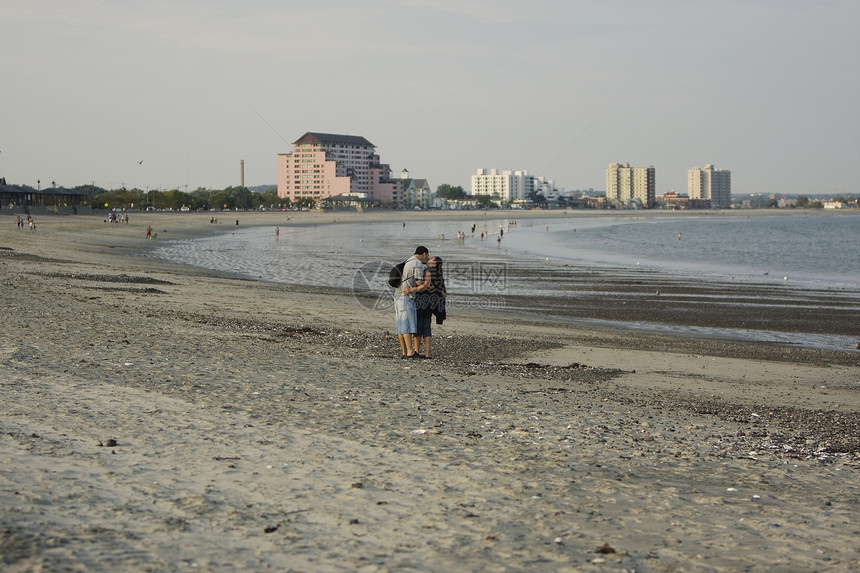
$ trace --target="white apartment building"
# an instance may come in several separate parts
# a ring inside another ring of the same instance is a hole
[[[625,206],[637,203],[644,207],[649,208],[654,205],[656,196],[655,183],[655,168],[651,166],[644,168],[630,167],[629,163],[610,163],[606,173],[606,198],[608,203],[617,206]]]
[[[499,200],[506,201],[510,201],[512,196],[511,188],[513,184],[511,170],[499,171],[495,169],[478,169],[476,173],[471,176],[471,195],[488,195]]]
[[[554,181],[543,178],[545,177],[530,175],[526,170],[513,170],[479,169],[471,177],[471,195],[488,195],[504,203],[511,203],[518,200],[526,200],[532,192],[542,193],[547,198],[558,194]]]
[[[702,167],[696,167],[688,171],[688,194],[691,199],[705,199],[710,201],[711,207],[716,208],[731,208],[731,172],[727,170],[715,170],[712,164],[707,164]]]

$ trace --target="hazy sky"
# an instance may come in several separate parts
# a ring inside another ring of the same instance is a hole
[[[0,0],[0,174],[11,184],[75,186],[90,183],[109,188],[220,188],[239,184],[239,162],[245,160],[245,185],[276,183],[276,154],[292,151],[292,143],[308,131],[360,135],[372,142],[397,176],[406,167],[412,176],[466,188],[476,168],[521,169],[550,178],[565,189],[605,189],[605,169],[611,161],[656,167],[657,191],[686,192],[687,169],[709,163],[732,172],[733,194],[857,192],[860,135],[860,4],[855,0],[694,1],[530,0]]]

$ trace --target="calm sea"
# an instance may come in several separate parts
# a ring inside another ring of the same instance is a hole
[[[503,281],[475,282],[470,272],[451,273],[451,261],[462,270],[470,265],[513,265],[522,268],[552,269],[561,266],[603,268],[615,273],[646,270],[702,280],[787,284],[795,288],[834,288],[860,292],[860,212],[804,213],[754,216],[687,212],[610,215],[571,214],[568,218],[518,220],[515,216],[500,217],[498,213],[476,212],[473,220],[391,223],[285,224],[278,227],[242,227],[204,238],[163,242],[151,253],[159,258],[242,275],[263,281],[386,292],[389,266],[410,256],[416,245],[423,244],[448,262],[447,281],[451,292],[467,292],[553,295],[528,278],[530,273],[512,273]],[[465,234],[465,241],[457,240],[458,231]],[[844,348],[845,340],[833,343]]]
[[[576,261],[589,264],[644,268],[676,274],[761,281],[765,278],[815,286],[844,286],[856,289],[860,284],[860,213],[841,214],[819,213],[762,217],[711,215],[662,216],[578,219],[561,224],[557,222],[528,222],[518,233],[512,234],[503,243],[509,252]]]
[[[511,261],[542,266],[573,265],[653,270],[673,274],[704,278],[783,282],[789,281],[796,286],[860,288],[860,213],[820,213],[770,216],[716,215],[578,216],[573,214],[567,219],[531,219],[501,218],[477,212],[473,221],[451,221],[396,223],[356,223],[329,225],[282,225],[276,235],[275,227],[246,227],[195,240],[165,241],[152,252],[157,257],[269,281],[307,285],[343,287],[352,270],[367,263],[387,264],[405,259],[419,243],[427,246],[435,254],[457,261]],[[465,241],[457,241],[457,231],[465,233]]]

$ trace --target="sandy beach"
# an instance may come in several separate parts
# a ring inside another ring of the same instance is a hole
[[[145,256],[155,241],[212,233],[209,214],[133,213],[129,224],[107,224],[101,216],[39,216],[36,231],[17,231],[12,215],[0,214],[0,282],[4,324],[0,341],[0,552],[3,571],[640,571],[856,571],[860,558],[860,350],[821,350],[665,333],[630,332],[575,318],[614,318],[619,308],[593,299],[563,318],[462,306],[434,331],[434,360],[401,360],[393,332],[393,314],[361,304],[348,289],[303,287],[259,282]],[[699,308],[675,319],[680,323],[750,328],[766,324],[782,329],[848,335],[857,326],[832,304],[826,312],[804,312],[786,307],[726,314]],[[660,303],[644,304],[631,283],[613,278],[635,319],[662,319],[674,287],[662,281]],[[290,224],[335,224],[359,216],[347,213],[293,213]],[[284,213],[241,213],[242,224],[285,225]],[[374,213],[381,220],[466,217],[455,213]],[[153,242],[145,239],[147,224],[160,231]]]

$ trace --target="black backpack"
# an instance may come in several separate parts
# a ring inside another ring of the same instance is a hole
[[[405,260],[391,268],[389,275],[388,284],[394,288],[398,288],[402,284],[403,280],[403,273],[406,262]]]

